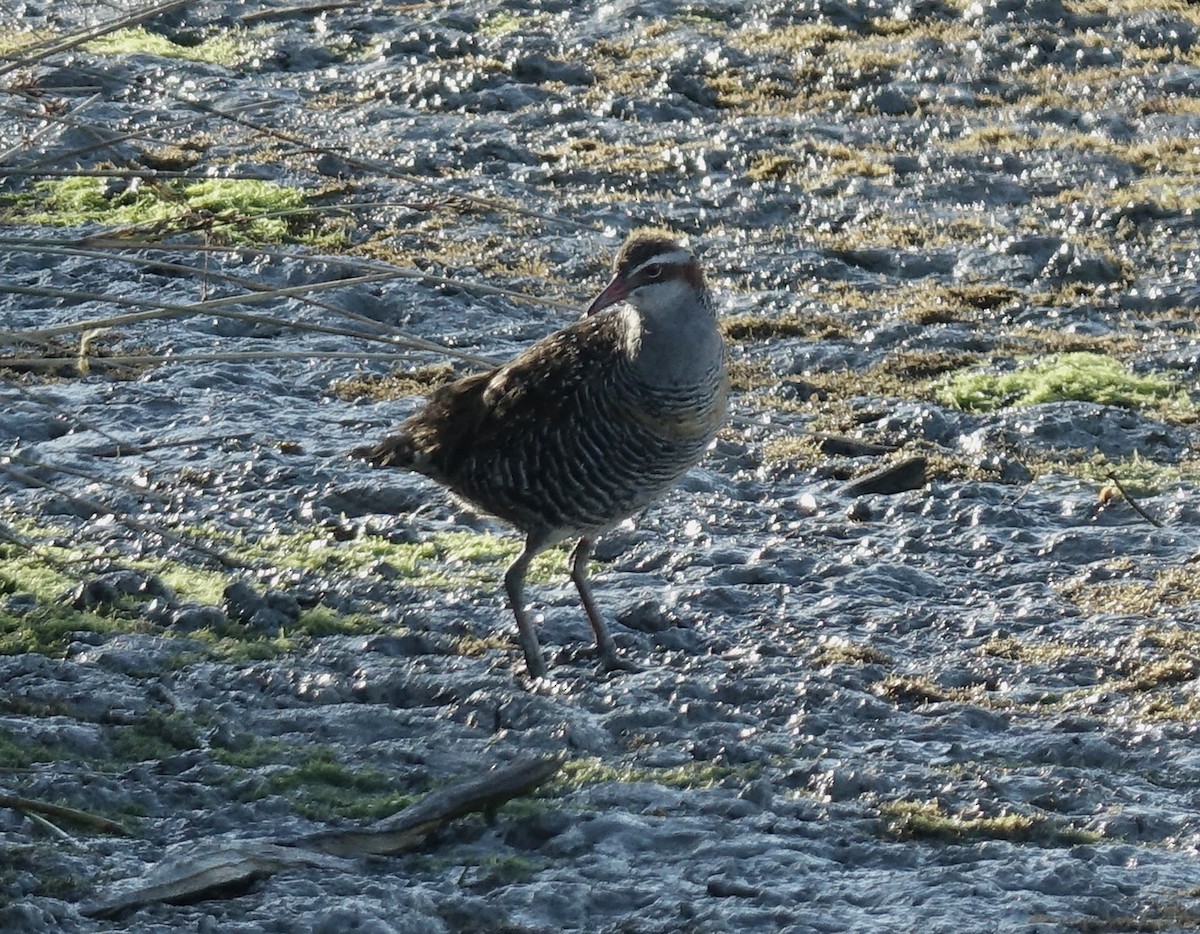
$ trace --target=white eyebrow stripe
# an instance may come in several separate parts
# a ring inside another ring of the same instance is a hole
[[[630,279],[649,266],[656,264],[667,265],[685,265],[693,259],[690,252],[681,249],[655,255],[625,274],[625,278]]]

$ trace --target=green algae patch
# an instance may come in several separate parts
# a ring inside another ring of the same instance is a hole
[[[110,756],[118,763],[160,761],[184,751],[198,749],[202,745],[198,725],[185,715],[178,713],[164,714],[152,711],[132,723],[116,725],[107,728],[106,738]]]
[[[400,776],[371,766],[351,766],[339,760],[337,749],[328,745],[298,745],[277,739],[262,739],[247,733],[237,737],[237,749],[217,748],[213,750],[214,761],[230,769],[230,778],[239,788],[238,796],[241,801],[257,800],[272,794],[287,799],[296,812],[311,819],[324,822],[346,819],[379,819],[403,809],[415,800],[415,795],[399,789]]]
[[[1195,418],[1195,408],[1182,388],[1167,378],[1153,374],[1136,375],[1116,359],[1100,354],[1077,352],[1057,355],[1045,360],[1030,362],[1013,372],[1003,373],[975,370],[954,373],[947,377],[935,391],[938,401],[969,411],[992,411],[1006,407],[1075,400],[1147,410],[1166,417],[1190,420]]]
[[[313,820],[324,821],[335,819],[379,819],[403,809],[415,799],[413,795],[399,792],[394,786],[394,779],[378,769],[368,767],[352,768],[338,761],[330,749],[322,748],[295,766],[278,771],[266,778],[264,792],[286,796],[300,814]]]
[[[1038,815],[1008,814],[993,816],[978,815],[965,812],[952,813],[935,801],[898,800],[882,804],[879,809],[888,835],[902,839],[960,843],[968,843],[987,839],[1055,846],[1067,846],[1096,842],[1101,838],[1098,834],[1068,825],[1062,825],[1046,817]]]
[[[310,230],[297,224],[297,216],[306,213],[307,198],[300,190],[262,179],[170,179],[147,184],[131,183],[120,191],[112,191],[106,178],[81,176],[35,182],[30,192],[10,199],[0,214],[0,220],[65,227],[93,224],[119,228],[131,227],[148,228],[160,235],[192,231],[206,231],[230,243],[253,243],[306,242],[313,238]]]
[[[1119,492],[1136,497],[1155,496],[1200,481],[1200,459],[1184,458],[1170,464],[1159,463],[1136,452],[1130,457],[1114,462],[1100,455],[1089,458],[1085,454],[1074,460],[1049,462],[1046,469],[1053,469],[1104,485],[1110,495],[1112,490],[1106,485],[1114,482],[1120,485]]]
[[[79,581],[65,571],[61,561],[69,560],[71,551],[46,545],[36,552],[22,546],[0,543],[0,656],[30,652],[61,656],[78,631],[105,634],[146,630],[146,625],[139,621],[133,603],[84,610],[76,609],[64,598]]]
[[[28,30],[16,28],[0,29],[0,57],[10,59],[16,59],[21,57],[55,38],[53,31],[49,30]]]
[[[275,567],[369,574],[378,573],[414,586],[444,589],[452,587],[497,585],[504,568],[516,558],[521,549],[521,542],[514,537],[459,531],[435,533],[417,542],[392,541],[382,535],[364,534],[349,540],[341,540],[324,530],[305,530],[298,532],[270,533],[251,540],[209,531],[215,541],[229,541],[229,551],[243,558],[265,561]],[[545,582],[566,573],[567,548],[561,547],[543,553],[533,560],[528,579],[532,582]]]
[[[560,780],[546,787],[552,788],[557,785],[560,792],[588,785],[610,782],[627,783],[647,783],[682,789],[702,789],[714,787],[727,779],[752,780],[762,768],[756,763],[736,766],[712,762],[695,762],[673,767],[651,768],[628,765],[610,765],[595,757],[570,760],[563,765]]]
[[[30,739],[17,739],[0,732],[0,769],[6,770],[27,768],[36,763],[56,761],[66,755],[66,749],[59,743]],[[8,712],[8,704],[0,708]]]
[[[226,589],[238,576],[227,570],[199,567],[178,561],[131,559],[118,555],[89,554],[86,561],[77,549],[52,544],[64,532],[13,522],[29,543],[0,543],[0,654],[36,653],[60,658],[82,634],[111,635],[123,633],[154,634],[178,638],[180,649],[172,667],[184,667],[202,660],[237,662],[268,659],[304,650],[315,638],[380,632],[390,627],[371,607],[349,614],[321,604],[301,607],[298,618],[268,633],[233,618],[182,633],[145,618],[145,603],[164,589],[173,605],[224,606]],[[177,530],[190,537],[210,543],[235,560],[260,570],[246,580],[256,590],[283,588],[317,574],[376,576],[428,590],[475,589],[499,592],[505,567],[518,555],[522,543],[513,537],[470,532],[440,532],[419,541],[396,541],[366,532],[346,541],[343,530],[309,529],[250,536],[204,526]],[[82,608],[72,599],[80,585],[100,574],[131,569],[146,577],[146,592],[119,594]],[[565,546],[549,550],[535,558],[528,577],[532,584],[566,579],[568,551]],[[476,655],[511,645],[498,637],[463,636],[458,647],[461,654]]]
[[[234,67],[252,59],[261,51],[261,41],[245,30],[234,30],[210,36],[192,45],[178,43],[160,34],[152,32],[140,26],[115,31],[88,42],[82,47],[87,51],[102,55],[124,55],[145,54]]]
[[[0,655],[32,653],[61,657],[79,632],[87,632],[105,635],[130,632],[146,632],[151,627],[130,615],[109,615],[75,610],[68,606],[46,605],[41,604],[27,612],[16,613],[0,609]]]

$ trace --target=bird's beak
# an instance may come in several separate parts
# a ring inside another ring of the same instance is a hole
[[[583,317],[588,317],[608,307],[618,303],[626,298],[628,293],[623,279],[618,273],[585,311]]]

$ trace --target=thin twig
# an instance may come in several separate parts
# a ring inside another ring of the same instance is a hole
[[[71,846],[77,848],[81,846],[80,842],[74,837],[66,831],[36,812],[26,812],[28,818],[35,823],[39,825],[56,837]]]
[[[289,7],[260,10],[238,16],[239,21],[244,24],[258,22],[270,19],[283,19],[299,16],[308,17],[322,12],[360,6],[362,0],[326,0],[326,2],[318,2]],[[393,16],[400,12],[409,12],[433,6],[433,3],[407,3],[389,8],[389,14]]]
[[[41,176],[58,175],[72,176],[94,173],[108,173],[118,175],[138,170],[130,168],[107,170],[96,169],[50,170],[38,171],[40,167],[64,162],[103,149],[112,149],[116,144],[131,140],[138,140],[156,144],[162,143],[159,136],[151,136],[139,128],[127,132],[99,139],[92,143],[61,152],[53,152],[31,162],[25,162],[18,168],[0,170],[5,174],[15,175],[34,174]],[[191,126],[199,117],[193,116],[157,125],[154,130],[159,134],[166,131]],[[43,117],[39,114],[36,119],[46,119],[71,125],[80,125],[64,116]],[[258,106],[258,102],[250,102],[230,108],[234,110],[252,109]],[[34,114],[17,114],[35,120]],[[128,165],[128,160],[122,157],[121,161]],[[247,177],[261,179],[261,175]],[[239,177],[227,174],[222,177]],[[62,93],[67,89],[55,89]],[[55,123],[50,123],[47,127],[53,127]]]
[[[250,441],[257,436],[256,432],[222,433],[218,435],[191,436],[182,438],[144,442],[135,448],[106,447],[81,448],[78,453],[99,458],[116,458],[145,454],[163,449],[206,444],[215,447],[223,443]]]
[[[147,311],[90,319],[35,329],[0,332],[0,340],[16,342],[73,333],[100,328],[122,326],[165,317],[212,314],[216,310],[243,303],[255,303],[385,280],[394,276],[385,272],[361,276],[248,293],[242,293],[185,305],[127,298],[117,295],[47,287],[21,286],[9,283],[0,284],[0,293],[65,299],[77,302],[110,303],[127,307],[151,308]],[[225,316],[253,322],[287,326],[292,322],[234,312]],[[314,329],[322,326],[308,325]]]
[[[1129,493],[1113,471],[1109,471],[1106,475],[1107,479],[1114,484],[1131,507],[1141,516],[1152,525],[1157,528],[1163,528],[1163,523],[1146,512],[1144,508]]]
[[[410,359],[407,354],[397,353],[342,351],[252,351],[232,352],[204,352],[160,355],[117,355],[91,358],[91,365],[98,368],[110,365],[126,367],[135,365],[150,366],[206,362],[245,362],[265,360],[299,360],[318,359],[325,360],[348,359],[368,361],[402,362]],[[18,368],[24,370],[51,369],[75,363],[78,358],[74,356],[40,357],[7,357],[0,355],[0,368]]]
[[[214,177],[185,170],[174,170],[126,168],[78,168],[57,170],[37,168],[36,162],[33,166],[10,167],[0,167],[0,177],[72,178],[79,177],[114,178],[136,178],[150,180],[161,180],[184,179],[196,181],[211,181]],[[263,180],[262,173],[250,173],[226,172],[219,175],[219,180]],[[84,152],[110,145],[118,140],[113,138],[78,151]],[[59,161],[66,156],[56,154],[53,161]],[[131,133],[123,138],[135,138]],[[257,217],[270,215],[253,215]]]
[[[451,356],[476,365],[495,366],[490,359],[455,350],[415,336],[384,335],[257,314],[222,310],[226,305],[285,297],[293,297],[295,292],[312,289],[323,290],[346,284],[356,284],[366,281],[377,281],[390,276],[378,274],[284,289],[247,293],[204,301],[185,306],[119,297],[102,293],[92,293],[41,287],[29,287],[0,284],[0,293],[9,293],[68,299],[81,302],[106,302],[127,307],[144,308],[149,305],[151,310],[74,322],[33,330],[0,332],[0,344],[18,344],[27,340],[42,343],[49,337],[70,333],[128,325],[156,319],[187,316],[210,315],[244,322],[354,338]]]
[[[2,153],[0,153],[0,165],[19,152],[56,129],[71,122],[69,118],[83,110],[99,98],[100,94],[96,93],[86,99],[73,108],[70,114],[52,116],[40,127],[31,134]],[[0,171],[5,171],[1,167]]]

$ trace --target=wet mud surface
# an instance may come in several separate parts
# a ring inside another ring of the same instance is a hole
[[[20,810],[0,809],[0,931],[1101,931],[1194,929],[1200,818],[1197,361],[1200,20],[1184,3],[569,3],[349,5],[316,15],[279,5],[193,4],[145,25],[195,55],[214,37],[234,37],[233,61],[77,48],[0,78],[38,89],[1,118],[7,199],[0,315],[7,333],[159,309],[90,335],[91,372],[74,374],[78,332],[7,344],[4,354],[66,357],[62,372],[6,368],[0,387],[3,648],[0,660],[0,790],[121,820],[129,838],[64,823],[68,840]],[[552,679],[528,681],[499,582],[516,540],[415,476],[367,469],[344,455],[411,412],[423,387],[447,376],[446,355],[412,349],[399,361],[368,356],[394,347],[313,326],[416,337],[499,360],[570,320],[601,287],[614,246],[642,222],[690,233],[720,298],[735,367],[734,419],[705,461],[664,501],[604,539],[593,571],[598,602],[640,674],[600,675],[561,554],[529,581]],[[465,818],[418,853],[329,871],[284,871],[234,897],[143,909],[115,922],[86,917],[85,906],[200,840],[281,837],[384,816],[427,790],[502,762],[548,752],[568,757],[562,779],[488,817]],[[19,199],[57,171],[169,165],[195,176],[258,178],[301,190],[312,213],[276,244],[224,249],[203,231],[168,236],[180,249],[63,252],[67,241],[120,226],[99,221],[58,228]],[[964,372],[1018,373],[1067,353],[1112,358],[1128,376],[1166,380],[1173,395],[962,407],[942,382]],[[375,262],[460,281],[398,278],[163,315],[161,309],[233,296],[363,276]],[[927,483],[892,495],[846,493],[849,480],[909,455],[926,457]],[[88,24],[91,5],[27,4],[20,27],[66,32]],[[78,118],[36,135],[38,109],[58,101]],[[370,389],[397,367],[414,378],[395,399]],[[819,444],[828,435],[881,445],[874,455]],[[478,283],[561,303],[479,293]]]

